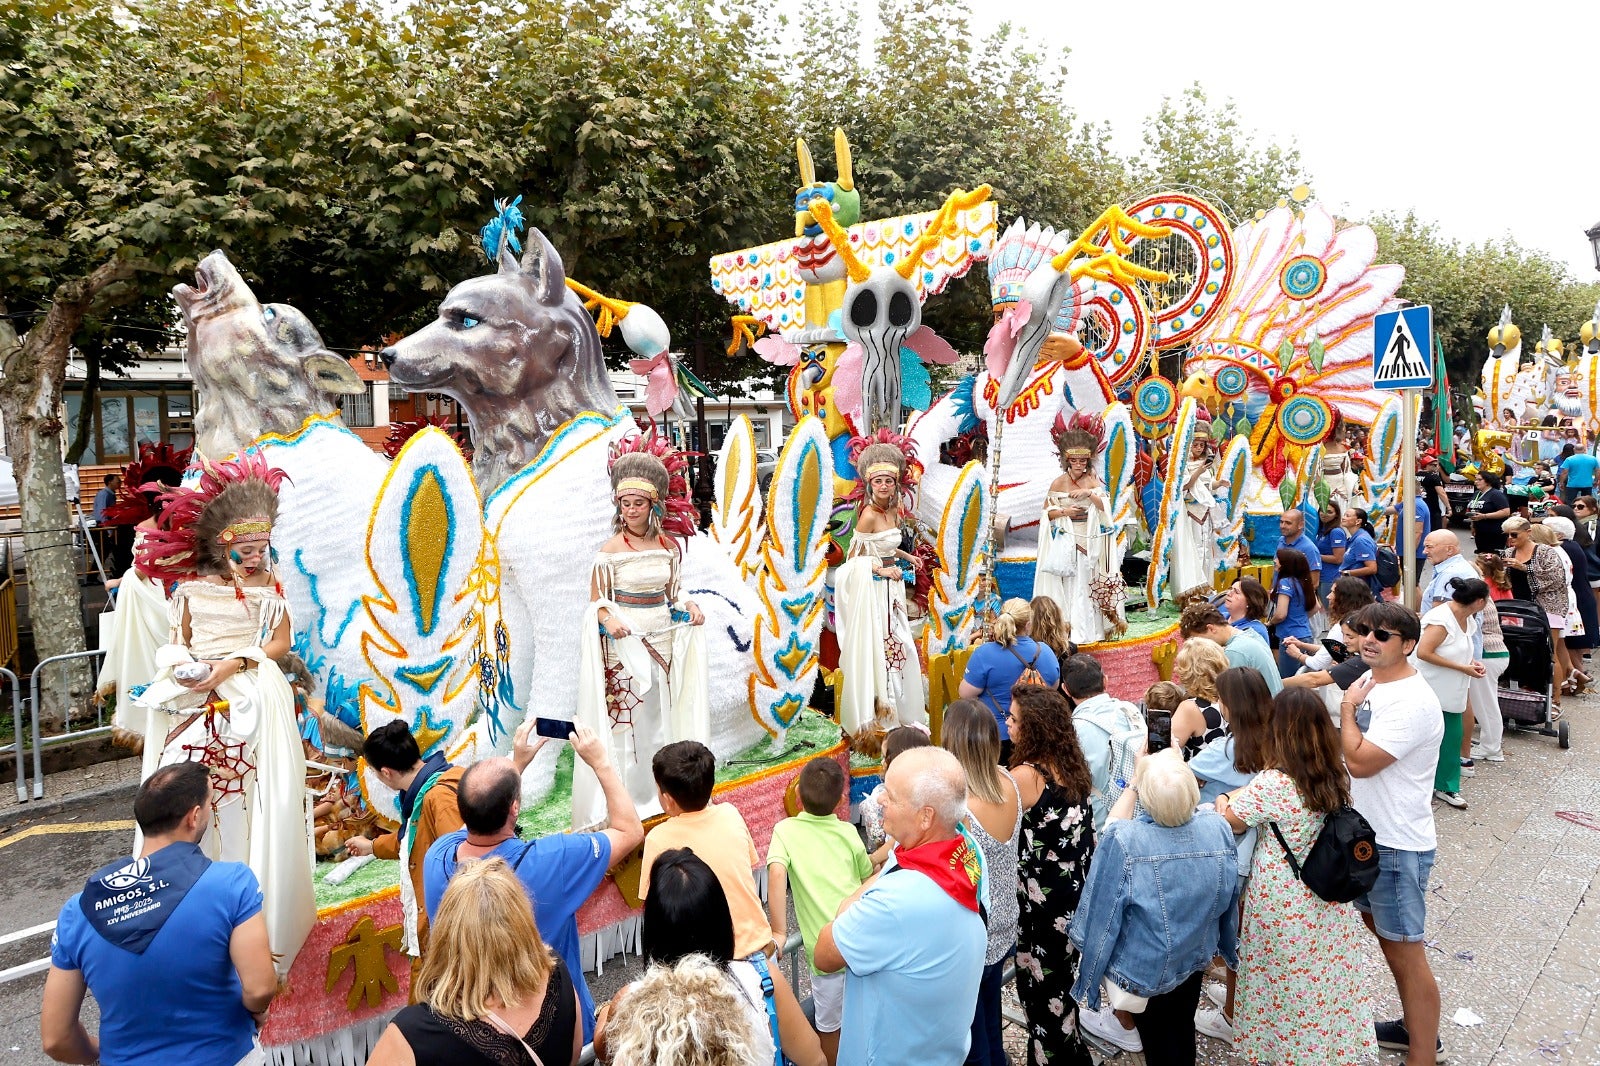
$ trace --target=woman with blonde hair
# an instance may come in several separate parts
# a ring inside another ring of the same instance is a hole
[[[524,887],[503,860],[496,858],[468,863],[449,883],[430,929],[429,947],[412,991],[419,1002],[400,1011],[382,1034],[369,1059],[369,1066],[494,1066],[530,1062],[576,1064],[582,1051],[582,1028],[577,990],[561,959],[543,944]]]
[[[960,698],[979,701],[994,714],[1002,744],[1001,760],[1009,764],[1012,747],[1007,721],[1013,685],[1024,682],[1055,687],[1059,681],[1059,663],[1053,650],[1037,641],[1032,634],[1033,612],[1029,602],[1020,598],[1005,600],[992,628],[992,640],[978,646],[969,659],[958,693]]]
[[[1072,654],[1076,646],[1070,638],[1060,607],[1054,599],[1048,596],[1037,596],[1029,603],[1032,611],[1031,635],[1040,643],[1053,651],[1059,664]]]
[[[737,990],[718,966],[703,955],[691,954],[670,965],[657,963],[627,989],[605,1031],[605,1061],[622,1066],[768,1066],[772,1061],[771,1041],[764,1041]]]
[[[1228,735],[1228,726],[1216,705],[1217,698],[1216,677],[1230,666],[1222,646],[1202,636],[1187,639],[1180,647],[1174,661],[1174,678],[1187,696],[1172,715],[1171,746],[1182,750],[1186,761],[1212,740]]]
[[[1001,1035],[1001,1001],[1004,963],[1017,943],[1018,900],[1017,895],[1019,840],[1024,811],[1020,791],[1010,772],[1000,766],[1000,737],[991,712],[971,699],[957,699],[946,708],[940,746],[955,755],[967,778],[967,816],[965,821],[972,839],[982,851],[989,883],[988,942],[972,1028],[970,1049],[966,1063],[1007,1066]]]

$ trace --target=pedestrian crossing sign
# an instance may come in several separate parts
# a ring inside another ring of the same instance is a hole
[[[1373,388],[1380,390],[1427,389],[1433,386],[1431,307],[1427,305],[1380,313],[1374,319]]]

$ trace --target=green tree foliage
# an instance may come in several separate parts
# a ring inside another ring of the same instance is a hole
[[[1270,209],[1304,178],[1298,147],[1264,143],[1243,125],[1232,99],[1214,106],[1197,82],[1175,99],[1166,97],[1157,112],[1146,121],[1143,137],[1144,153],[1133,164],[1133,179],[1141,190],[1187,186],[1196,189],[1219,206],[1237,222],[1249,221],[1257,211]]]

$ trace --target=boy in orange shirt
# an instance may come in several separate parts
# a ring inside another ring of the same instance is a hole
[[[746,958],[755,953],[777,954],[770,927],[757,890],[753,872],[762,862],[739,810],[730,805],[710,802],[714,783],[715,759],[708,747],[696,741],[680,741],[665,746],[656,753],[651,763],[662,807],[669,817],[645,836],[639,898],[648,897],[651,870],[657,857],[668,849],[690,848],[716,875],[725,892],[733,919],[735,957]]]

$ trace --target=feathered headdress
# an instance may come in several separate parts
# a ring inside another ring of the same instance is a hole
[[[167,443],[140,442],[137,459],[122,469],[124,480],[115,503],[104,511],[104,522],[108,525],[134,525],[151,518],[155,513],[150,497],[179,484],[191,458],[192,448],[174,449]]]
[[[1067,234],[1058,234],[1051,228],[1027,223],[1019,215],[995,244],[988,261],[992,304],[997,308],[1014,304],[1021,298],[1022,283],[1043,263],[1065,250],[1071,239]]]
[[[136,554],[136,570],[151,580],[188,580],[200,575],[223,575],[231,573],[229,554],[235,544],[268,542],[276,514],[278,491],[286,476],[282,470],[272,467],[261,453],[247,453],[235,460],[203,464],[197,485],[166,490],[155,528],[146,533]]]
[[[668,441],[651,432],[647,434],[631,434],[611,446],[608,468],[613,486],[613,497],[630,490],[650,496],[662,532],[681,540],[694,536],[698,529],[699,512],[693,501],[687,478],[690,454],[672,448]]]
[[[887,428],[881,428],[868,435],[853,437],[850,443],[848,455],[857,472],[857,483],[847,500],[857,501],[868,497],[868,481],[876,473],[892,473],[899,485],[903,505],[909,505],[911,491],[920,480],[923,472],[922,464],[917,460],[915,444],[908,438],[899,435]]]
[[[1057,414],[1052,430],[1052,438],[1062,459],[1081,457],[1091,459],[1104,448],[1103,434],[1104,429],[1102,416],[1083,411],[1075,412],[1069,421],[1063,411]]]

